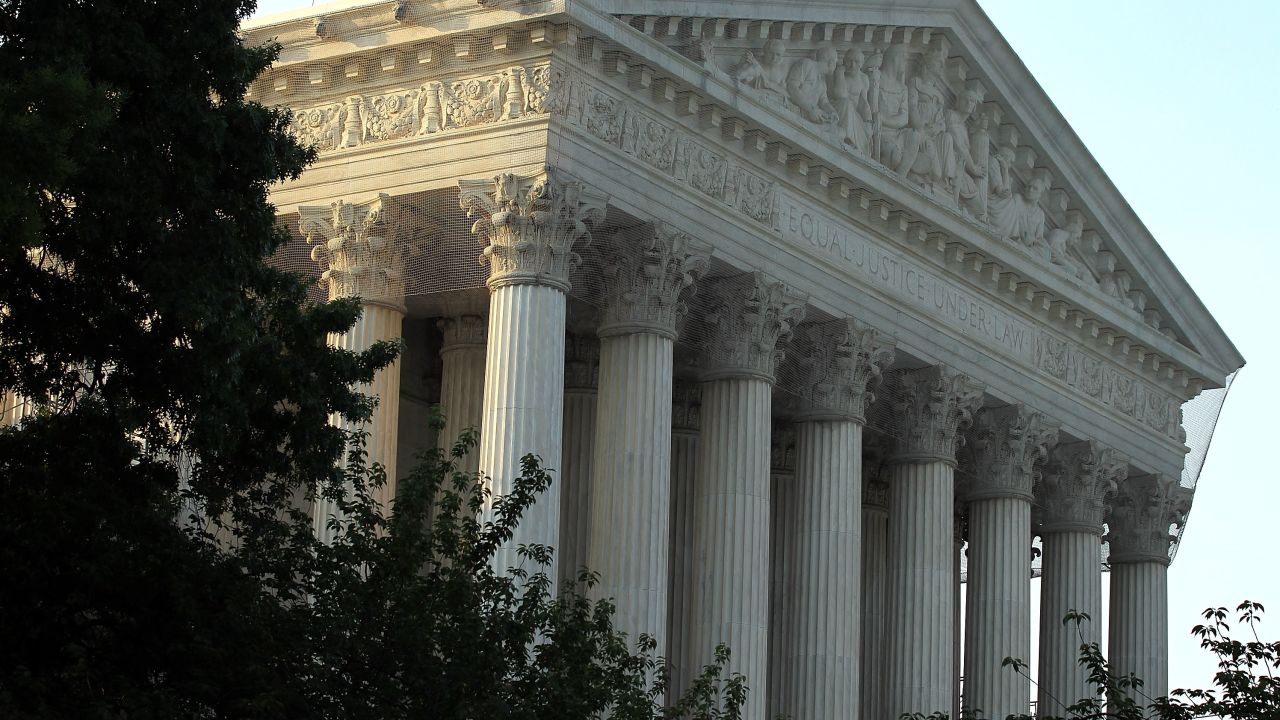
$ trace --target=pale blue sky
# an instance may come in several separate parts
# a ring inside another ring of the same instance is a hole
[[[1189,527],[1170,575],[1171,687],[1207,685],[1216,666],[1187,632],[1205,606],[1234,605],[1246,597],[1273,607],[1267,637],[1280,637],[1280,581],[1271,529],[1280,523],[1280,482],[1269,447],[1280,446],[1276,416],[1280,409],[1280,347],[1275,333],[1276,286],[1280,285],[1280,231],[1264,217],[1280,199],[1280,2],[1236,0],[1209,4],[1196,0],[984,0],[980,3],[1249,362],[1230,394],[1201,478]],[[309,6],[309,0],[264,0],[263,13]]]

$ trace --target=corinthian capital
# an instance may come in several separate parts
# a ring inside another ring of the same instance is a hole
[[[1181,487],[1175,479],[1160,475],[1146,475],[1129,478],[1120,484],[1111,504],[1106,539],[1110,544],[1110,563],[1137,562],[1160,562],[1168,565],[1170,546],[1175,537],[1170,528],[1184,524],[1191,505],[1192,489]]]
[[[405,248],[390,239],[386,213],[390,197],[383,193],[372,199],[357,204],[339,200],[328,206],[299,206],[300,231],[312,247],[311,258],[323,268],[321,279],[328,284],[330,298],[359,297],[367,301],[388,303],[398,308],[403,305]]]
[[[437,327],[441,330],[443,338],[442,346],[442,353],[459,347],[474,346],[484,347],[487,343],[487,334],[488,322],[486,318],[470,314],[444,318],[437,321]]]
[[[804,406],[800,414],[805,419],[851,419],[863,424],[867,407],[874,397],[867,387],[880,381],[882,369],[894,359],[894,348],[892,339],[853,317],[839,320],[801,324],[797,330],[797,337],[791,349],[792,362],[799,368],[800,381],[799,394]]]
[[[566,332],[565,349],[565,375],[564,384],[566,389],[595,391],[598,385],[600,346],[598,339],[590,333],[576,332]]]
[[[600,336],[641,332],[650,332],[674,339],[688,312],[684,298],[698,277],[705,273],[709,265],[711,245],[696,240],[664,223],[658,222],[642,228],[638,234],[633,231],[621,231],[614,235],[609,247],[604,249],[604,273],[606,280],[606,292]]]
[[[683,381],[675,381],[673,388],[672,411],[672,430],[678,432],[696,433],[700,430],[701,390],[697,384]]]
[[[959,432],[972,422],[972,414],[981,405],[984,386],[962,374],[937,366],[898,373],[893,376],[894,393],[893,402],[898,428],[898,443],[893,459],[897,461],[943,461],[954,465]]]
[[[1128,475],[1128,458],[1116,451],[1092,440],[1058,444],[1051,450],[1036,488],[1036,502],[1040,509],[1042,532],[1085,532],[1102,535],[1106,499],[1116,492],[1118,483]]]
[[[1036,467],[1047,458],[1049,448],[1057,442],[1058,428],[1042,415],[1018,403],[1004,407],[979,411],[972,436],[972,444],[975,470],[968,494],[969,501],[995,497],[1018,497],[1032,501]]]
[[[541,284],[567,291],[569,287],[569,270],[581,261],[575,249],[583,247],[592,239],[586,222],[601,220],[608,199],[606,195],[587,188],[578,182],[563,180],[550,170],[544,174],[528,177],[505,173],[490,180],[459,180],[461,206],[475,221],[471,229],[485,245],[480,261],[489,263],[490,271],[488,285],[491,289],[510,284]]]
[[[712,287],[712,310],[706,319],[710,327],[710,341],[707,347],[709,370],[702,379],[737,376],[750,376],[773,382],[777,364],[782,360],[784,351],[781,345],[804,316],[807,296],[760,272],[716,280]]]

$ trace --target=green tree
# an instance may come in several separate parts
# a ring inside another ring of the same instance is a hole
[[[533,462],[489,525],[474,521],[475,479],[453,473],[451,456],[430,454],[408,480],[390,518],[370,502],[369,489],[385,481],[381,467],[365,467],[362,437],[327,422],[335,412],[358,426],[374,402],[352,390],[390,362],[397,349],[383,344],[359,354],[328,348],[323,338],[351,327],[360,309],[354,300],[307,306],[305,282],[263,263],[284,241],[266,193],[270,183],[297,176],[313,155],[288,135],[286,114],[245,101],[245,87],[274,60],[275,48],[243,48],[235,33],[253,0],[0,0],[0,121],[9,142],[0,157],[0,389],[8,402],[26,398],[32,413],[0,430],[0,563],[0,716],[8,718],[284,718],[450,716],[587,717],[608,706],[615,717],[736,717],[745,693],[742,677],[720,678],[723,653],[679,708],[660,708],[664,672],[646,638],[629,640],[611,632],[611,607],[570,594],[552,598],[540,567],[550,548],[527,548],[528,571],[495,575],[486,559],[550,479]],[[304,509],[319,492],[341,500],[338,541],[317,543]],[[427,500],[442,489],[446,511],[428,532],[422,525]]]

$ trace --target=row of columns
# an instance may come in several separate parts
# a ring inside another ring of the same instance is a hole
[[[554,582],[585,565],[601,575],[593,595],[615,599],[617,630],[652,636],[673,667],[676,695],[722,643],[733,649],[729,671],[743,673],[757,694],[746,717],[764,718],[768,708],[802,718],[895,718],[904,713],[954,710],[958,702],[958,561],[955,511],[957,448],[976,414],[972,446],[973,482],[966,487],[969,563],[965,704],[995,718],[1028,710],[1030,686],[1001,664],[1007,655],[1026,659],[1030,650],[1029,568],[1033,502],[1044,503],[1045,581],[1041,651],[1041,707],[1088,692],[1075,662],[1078,646],[1054,621],[1070,608],[1100,617],[1101,511],[1127,462],[1093,443],[1056,444],[1057,429],[1020,405],[981,411],[982,386],[940,366],[894,374],[895,443],[864,477],[863,428],[870,387],[894,358],[886,338],[854,319],[803,323],[805,297],[758,272],[701,283],[714,309],[707,321],[706,360],[694,390],[673,383],[673,346],[685,318],[684,298],[706,267],[710,249],[661,223],[629,242],[613,242],[600,261],[609,282],[597,338],[570,337],[566,358],[566,294],[574,247],[589,239],[588,221],[602,214],[606,198],[552,175],[531,179],[504,174],[493,181],[460,182],[462,206],[474,217],[489,267],[489,316],[444,319],[442,398],[452,419],[441,441],[447,445],[468,422],[481,426],[480,450],[464,466],[486,474],[494,497],[507,494],[527,452],[561,474],[493,560],[500,571],[525,564],[518,546],[535,543],[559,548],[559,566],[547,569]],[[1112,658],[1118,669],[1148,674],[1148,692],[1162,688],[1164,621],[1156,608],[1168,554],[1169,483],[1155,479],[1154,490],[1113,510]],[[395,262],[378,265],[378,209],[336,203],[328,215],[304,208],[304,233],[320,237],[332,297],[364,297],[365,313],[352,331],[333,341],[354,351],[398,336],[395,319]],[[798,349],[800,384],[793,471],[771,478],[772,386],[785,346]],[[396,392],[376,383],[370,391],[382,399],[369,426],[375,436],[395,427]],[[380,438],[370,446],[370,460],[395,470]],[[353,284],[342,274],[377,275]]]

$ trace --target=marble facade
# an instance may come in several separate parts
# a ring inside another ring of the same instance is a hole
[[[361,296],[366,312],[353,331],[332,341],[356,349],[378,340],[404,338],[405,359],[376,378],[371,454],[393,476],[403,448],[452,442],[463,425],[480,429],[480,449],[467,461],[503,493],[524,453],[537,453],[558,476],[495,562],[505,569],[521,542],[559,547],[560,580],[586,565],[603,576],[593,592],[616,599],[619,629],[652,634],[676,671],[675,690],[724,642],[753,690],[748,716],[892,718],[971,705],[996,718],[1031,706],[1031,683],[1000,665],[1007,655],[1030,659],[1032,633],[1039,633],[1040,707],[1087,692],[1060,616],[1071,609],[1102,618],[1101,571],[1112,571],[1109,646],[1116,667],[1148,678],[1148,693],[1166,685],[1165,573],[1188,510],[1181,405],[1223,383],[1244,360],[972,0],[924,0],[905,9],[892,3],[672,0],[387,0],[338,3],[254,22],[244,30],[248,42],[280,41],[281,61],[253,86],[254,99],[291,108],[294,132],[320,152],[310,171],[272,191],[281,216],[298,231],[296,267],[320,275],[328,297]],[[1037,536],[1043,546],[1042,625],[1030,627],[1031,547]],[[443,438],[426,437],[420,407],[439,400],[453,423]],[[958,550],[968,547],[963,590]],[[1080,631],[1100,641],[1096,620]]]

